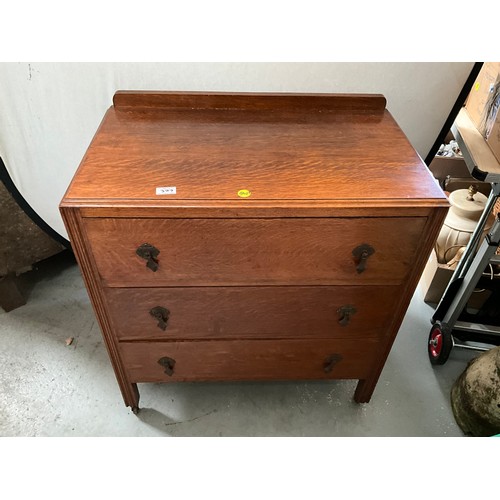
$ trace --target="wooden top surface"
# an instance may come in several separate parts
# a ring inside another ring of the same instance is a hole
[[[196,205],[214,200],[236,200],[244,205],[257,201],[272,204],[278,200],[345,201],[346,206],[361,200],[391,200],[395,203],[448,206],[445,196],[422,161],[385,107],[385,97],[378,95],[219,94],[191,93],[120,92],[115,95],[114,104],[107,112],[61,204],[94,204],[116,202],[123,204],[151,203],[168,206],[187,200]],[[157,195],[157,188],[175,187],[176,194]],[[238,197],[239,190],[249,190],[248,198]]]

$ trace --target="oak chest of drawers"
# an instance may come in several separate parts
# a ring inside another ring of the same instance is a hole
[[[60,206],[126,405],[137,411],[139,404],[138,382],[358,378],[355,401],[368,403],[446,213],[448,201],[385,107],[385,99],[381,95],[172,93],[166,92],[117,92]]]

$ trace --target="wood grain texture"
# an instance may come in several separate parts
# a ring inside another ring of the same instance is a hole
[[[81,230],[81,218],[77,209],[62,208],[61,213],[64,223],[69,235],[71,235],[71,245],[80,268],[82,272],[82,276],[102,334],[125,404],[133,408],[139,406],[139,393],[136,385],[129,381],[123,367],[117,348],[118,342],[111,327],[99,280],[95,263],[84,235]]]
[[[181,200],[191,200],[193,204],[207,204],[207,200],[233,200],[250,207],[255,200],[344,200],[344,206],[352,205],[351,200],[402,200],[406,205],[411,199],[417,207],[422,199],[440,206],[446,203],[445,197],[418,155],[388,112],[359,111],[351,109],[328,111],[339,100],[334,96],[318,96],[326,111],[311,109],[307,96],[270,97],[275,109],[187,109],[141,108],[128,107],[109,109],[65,197],[65,202],[77,199],[98,204],[104,200],[112,200],[124,204],[136,205],[145,200],[153,200],[166,206]],[[176,186],[176,194],[156,196],[156,187]],[[254,107],[265,106],[266,98],[262,96],[257,99],[245,98]],[[250,189],[251,197],[239,200],[237,193],[240,189]],[[289,106],[290,99],[298,103],[293,107]]]
[[[375,360],[377,341],[373,339],[367,339],[363,342],[352,340],[338,339],[319,342],[304,340],[270,340],[234,341],[224,340],[181,342],[123,342],[119,344],[121,354],[129,379],[135,382],[163,382],[217,380],[248,380],[327,379],[344,378],[363,379],[369,372]],[[175,360],[174,372],[172,376],[165,375],[163,367],[157,361],[163,357],[168,357]],[[325,360],[333,354],[340,354],[342,359],[329,373],[325,373],[324,368]]]
[[[425,218],[363,219],[154,219],[96,219],[85,219],[84,223],[101,278],[107,286],[184,286],[263,285],[398,284],[404,279],[414,258],[415,250],[426,222]],[[143,243],[151,244],[160,250],[158,271],[153,272],[146,267],[146,262],[135,254],[136,250]],[[366,242],[375,248],[375,254],[369,258],[365,271],[358,275],[352,249]]]
[[[428,218],[424,234],[426,235],[420,240],[416,254],[416,259],[412,266],[412,271],[408,277],[404,291],[399,301],[395,302],[393,310],[393,322],[384,341],[380,345],[380,351],[376,362],[373,366],[373,371],[367,379],[359,382],[355,392],[354,398],[357,403],[365,403],[369,402],[390,352],[418,283],[443,223],[447,213],[446,209],[436,209],[432,216]]]
[[[250,339],[281,338],[294,338],[315,339],[383,337],[392,321],[393,307],[402,291],[401,287],[249,287],[123,288],[104,288],[108,309],[116,336],[121,340],[169,340],[246,338]],[[158,327],[158,322],[149,312],[156,306],[164,307],[170,311],[167,327],[165,331]],[[356,310],[345,327],[339,323],[344,315],[337,310],[346,305],[353,305]]]
[[[118,202],[104,203],[87,207],[84,200],[74,200],[64,205],[70,207],[79,207],[82,217],[135,218],[275,218],[316,217],[320,218],[331,217],[361,217],[365,218],[388,217],[394,217],[396,211],[398,217],[426,217],[430,215],[435,207],[435,203],[420,199],[418,208],[414,200],[405,205],[401,200],[351,200],[352,206],[346,208],[344,200],[314,201],[270,201],[254,202],[250,205],[244,205],[239,201],[211,201],[205,206],[199,203],[195,206],[190,202],[181,200],[169,206],[159,206],[153,202],[144,201],[139,205],[123,205]]]
[[[257,93],[198,92],[152,91],[121,91],[116,92],[113,98],[113,104],[115,108],[128,108],[181,109],[243,110],[278,111],[302,110],[307,112],[318,111],[361,110],[382,113],[386,105],[386,98],[380,94],[358,94],[298,93]]]
[[[136,383],[205,380],[245,380],[358,378],[355,401],[369,402],[448,208],[446,197],[385,107],[384,96],[306,95],[232,95],[221,93],[119,92],[104,118],[60,206],[126,405],[137,408],[139,397]],[[144,242],[159,248],[159,270],[153,273],[135,251]],[[364,272],[358,275],[352,249],[366,242],[375,248]],[[161,330],[148,311],[158,305],[171,310],[166,331]],[[357,308],[348,326],[340,327],[337,309],[344,304]],[[157,360],[164,356],[175,359],[174,374],[170,378]],[[324,372],[325,360],[332,355],[343,357],[331,372]],[[176,186],[175,195],[156,195],[156,187]],[[237,195],[244,188],[252,193],[245,200]]]

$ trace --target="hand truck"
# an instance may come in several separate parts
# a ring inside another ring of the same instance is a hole
[[[453,347],[485,351],[490,347],[471,345],[465,342],[471,342],[490,345],[500,345],[500,328],[495,325],[489,325],[459,320],[483,273],[489,264],[500,264],[500,256],[495,255],[500,243],[500,214],[497,215],[491,229],[479,246],[487,220],[500,196],[500,166],[492,154],[486,157],[494,167],[491,172],[478,168],[476,158],[485,158],[484,151],[479,154],[473,153],[482,138],[472,125],[464,109],[462,109],[453,126],[452,131],[459,145],[467,165],[473,177],[483,181],[491,181],[492,189],[482,215],[441,299],[431,320],[432,325],[428,340],[428,351],[430,362],[435,365],[445,364]]]

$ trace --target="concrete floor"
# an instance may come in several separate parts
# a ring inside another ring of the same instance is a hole
[[[38,269],[22,276],[22,281],[28,300],[26,305],[8,313],[0,312],[0,436],[463,436],[453,417],[449,401],[450,388],[475,353],[455,349],[444,366],[433,368],[428,361],[426,345],[433,309],[423,302],[420,287],[416,292],[370,403],[359,405],[351,401],[356,381],[139,384],[142,411],[136,416],[124,406],[79,270],[70,254],[66,252],[39,265]],[[67,337],[74,337],[73,344],[66,346]]]

